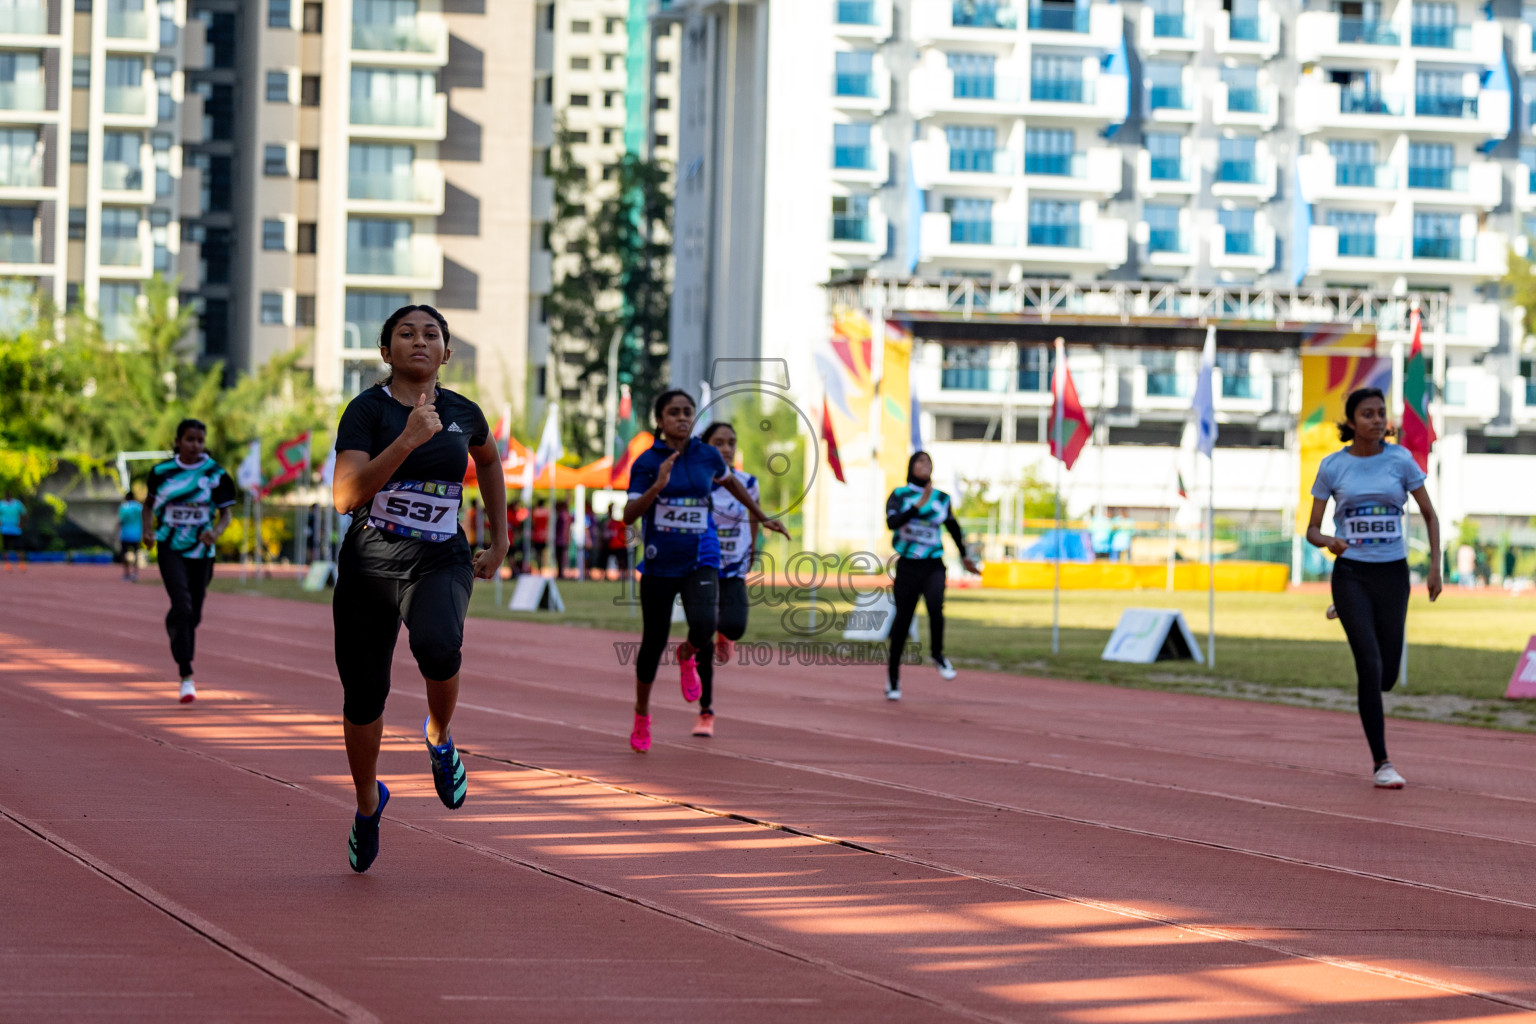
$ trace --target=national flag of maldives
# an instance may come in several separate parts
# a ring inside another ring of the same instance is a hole
[[[1049,445],[1050,454],[1062,460],[1069,471],[1073,466],[1090,435],[1091,429],[1066,363],[1064,345],[1058,340],[1056,351],[1056,369],[1053,378],[1053,398]]]
[[[1177,493],[1179,498],[1184,499],[1188,499],[1187,489],[1183,480],[1181,471],[1176,470],[1177,482]]]
[[[309,456],[311,441],[311,433],[307,431],[293,439],[281,442],[276,446],[275,453],[281,469],[265,486],[263,494],[269,494],[277,487],[298,479],[301,475]]]
[[[840,482],[846,482],[842,468],[837,444],[833,430],[829,407],[824,399],[822,428],[821,432],[822,438],[827,444],[827,459],[836,479]]]
[[[622,479],[626,479],[632,461],[630,442],[636,433],[630,388],[626,385],[621,385],[620,396],[615,423],[614,448],[609,480],[611,485]]]
[[[1427,473],[1429,453],[1436,438],[1430,419],[1428,407],[1427,369],[1422,344],[1422,322],[1419,310],[1412,311],[1412,348],[1404,369],[1403,393],[1404,405],[1399,435],[1402,446],[1408,450],[1421,470]]]

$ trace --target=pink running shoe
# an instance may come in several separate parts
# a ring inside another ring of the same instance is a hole
[[[638,753],[647,753],[651,747],[651,716],[636,714],[634,718],[634,723],[630,739],[630,744],[633,750]]]
[[[714,734],[714,726],[715,716],[711,711],[700,714],[691,735],[698,737],[712,737]]]
[[[702,686],[697,667],[697,652],[687,658],[680,661],[682,697],[685,701],[691,703],[699,700],[702,694]]]

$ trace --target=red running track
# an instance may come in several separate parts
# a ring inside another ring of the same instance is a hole
[[[883,701],[881,669],[730,665],[718,672],[717,737],[689,738],[692,716],[669,685],[657,686],[655,750],[642,758],[626,749],[632,677],[611,645],[634,637],[570,628],[470,620],[457,736],[471,780],[467,805],[450,813],[435,800],[418,734],[425,699],[411,664],[399,658],[381,770],[393,793],[374,870],[356,877],[345,863],[351,806],[325,606],[211,594],[199,640],[199,701],[177,705],[158,590],[121,584],[111,568],[41,567],[0,584],[0,1021],[79,1020],[637,1021],[1040,1022],[1247,1021],[1508,1021],[1536,1019],[1536,777],[1530,737],[1393,720],[1390,743],[1410,788],[1376,792],[1357,720],[1338,713],[968,672],[946,685],[930,669],[909,670],[899,706]]]

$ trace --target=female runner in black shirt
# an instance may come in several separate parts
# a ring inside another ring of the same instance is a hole
[[[384,383],[360,393],[347,407],[338,426],[333,494],[336,509],[353,517],[339,557],[333,608],[336,660],[344,691],[344,735],[358,806],[349,846],[351,867],[365,872],[378,853],[379,820],[390,793],[375,776],[394,646],[402,619],[407,626],[411,651],[426,682],[429,713],[423,727],[437,793],[450,810],[463,804],[468,780],[448,730],[458,695],[463,627],[474,577],[489,579],[507,555],[505,489],[499,454],[481,410],[471,401],[436,385],[439,368],[448,361],[450,337],[445,319],[429,305],[411,305],[397,310],[384,324],[380,339],[381,355],[392,371]],[[474,457],[492,543],[475,556],[457,522],[468,458]]]

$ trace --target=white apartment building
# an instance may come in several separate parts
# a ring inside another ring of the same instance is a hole
[[[1067,478],[1069,507],[1167,508],[1179,471],[1190,482],[1195,462],[1180,449],[1206,321],[1219,326],[1217,511],[1279,526],[1288,523],[1297,495],[1298,323],[1276,322],[1276,308],[1306,305],[1322,321],[1371,318],[1382,354],[1401,354],[1411,296],[1422,299],[1436,379],[1437,477],[1443,519],[1536,514],[1536,374],[1511,313],[1495,301],[1507,250],[1536,228],[1536,65],[1531,24],[1470,2],[1175,0],[1117,4],[1093,0],[826,0],[718,5],[702,0],[662,0],[652,19],[682,25],[672,379],[693,387],[717,357],[785,357],[797,395],[820,405],[813,354],[827,343],[831,299],[851,300],[909,324],[919,340],[913,375],[942,480],[1016,481],[1031,466],[1051,480],[1045,448],[1052,338],[1067,337],[1070,367],[1096,426],[1095,448]],[[1093,294],[1095,284],[1121,284],[1132,299]],[[828,291],[837,279],[865,279],[865,285]]]

